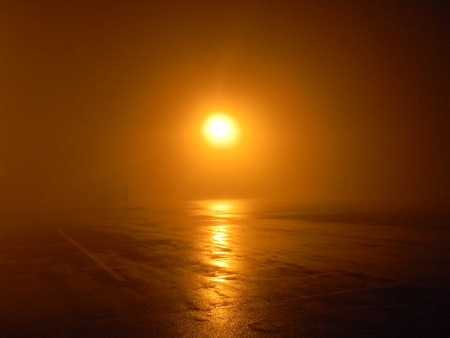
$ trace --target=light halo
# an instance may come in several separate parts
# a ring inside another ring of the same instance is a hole
[[[236,122],[228,115],[220,112],[216,112],[208,117],[205,122],[203,126],[203,134],[208,143],[216,147],[230,147],[236,144],[238,140],[239,136],[239,129]]]

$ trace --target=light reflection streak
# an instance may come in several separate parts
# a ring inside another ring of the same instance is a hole
[[[233,210],[231,202],[221,201],[212,201],[209,206],[210,214],[212,217],[212,224],[210,228],[212,247],[210,264],[223,268],[228,268],[229,266],[230,252],[228,240],[229,235],[230,217]],[[221,278],[227,276],[213,277],[214,281],[223,282],[227,279]]]
[[[200,239],[202,247],[202,255],[201,259],[204,275],[204,285],[199,295],[198,302],[202,304],[206,304],[212,309],[221,309],[229,307],[235,304],[234,300],[239,296],[239,284],[240,266],[237,259],[235,251],[239,249],[237,245],[236,231],[243,215],[241,213],[247,211],[246,201],[236,200],[205,200],[193,202],[191,210],[199,219],[202,225],[199,229]],[[228,312],[221,312],[221,316],[224,316]],[[227,318],[222,317],[222,321]]]
[[[206,200],[200,201],[198,210],[200,215],[207,217],[207,235],[209,239],[206,239],[210,248],[207,258],[208,263],[212,266],[219,268],[220,270],[216,272],[216,276],[208,278],[212,281],[219,282],[225,282],[229,276],[227,274],[230,267],[232,256],[230,246],[230,235],[233,230],[233,221],[235,218],[237,201],[227,200]]]

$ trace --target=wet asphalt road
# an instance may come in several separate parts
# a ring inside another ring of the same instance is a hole
[[[450,326],[450,228],[446,219],[423,216],[318,212],[270,212],[258,209],[249,201],[204,201],[192,203],[182,210],[161,212],[146,210],[115,210],[96,212],[23,215],[2,215],[0,231],[0,337],[407,337],[447,337]]]

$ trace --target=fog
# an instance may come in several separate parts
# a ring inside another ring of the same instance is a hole
[[[0,0],[0,337],[307,337],[444,337],[448,330],[450,243],[450,2],[430,1],[285,1],[281,0],[117,1],[92,1]],[[219,113],[235,123],[205,132],[205,123]],[[236,138],[223,143],[223,136]]]
[[[2,211],[53,210],[107,206],[150,206],[188,199],[213,198],[266,198],[293,203],[317,203],[395,207],[430,208],[448,210],[450,197],[450,108],[449,6],[443,2],[233,1],[176,2],[118,1],[1,1],[0,8],[0,189]],[[230,149],[214,149],[202,138],[202,122],[215,111],[225,112],[237,121],[242,131],[240,142]]]

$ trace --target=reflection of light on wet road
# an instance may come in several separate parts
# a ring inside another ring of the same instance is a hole
[[[211,258],[210,263],[219,267],[226,268],[229,266],[230,252],[228,239],[231,222],[230,218],[233,211],[233,206],[231,202],[225,201],[210,201],[204,206],[206,206],[208,213],[212,218],[210,227],[212,247],[211,252]],[[219,276],[211,279],[211,280],[222,282],[227,279],[222,278],[228,276]]]
[[[193,303],[206,311],[218,310],[207,319],[223,331],[223,325],[229,320],[229,312],[224,309],[235,306],[237,301],[242,295],[240,279],[242,274],[241,259],[235,252],[240,250],[237,236],[240,231],[243,219],[245,219],[247,210],[246,201],[236,200],[205,200],[193,202],[190,206],[190,212],[197,217],[197,243],[200,255],[196,257],[199,263],[197,276],[201,278],[201,285],[194,294],[191,293]]]
[[[223,282],[227,281],[228,276],[226,275],[224,276],[220,276],[211,278],[210,280],[213,281],[219,282]]]
[[[216,268],[213,277],[208,277],[209,281],[220,282],[224,282],[233,279],[230,275],[234,273],[229,269],[233,269],[233,251],[231,248],[233,240],[233,232],[236,231],[236,223],[237,217],[242,210],[245,203],[240,200],[204,200],[195,202],[193,211],[204,219],[205,223],[203,242],[208,249],[206,260],[209,265]]]
[[[208,209],[210,210],[210,214],[215,217],[220,219],[230,217],[230,216],[233,211],[233,206],[232,202],[228,201],[209,201],[209,205],[207,205]]]
[[[212,243],[211,258],[211,264],[224,268],[228,267],[229,253],[230,249],[226,246],[228,245],[227,238],[228,236],[227,225],[221,225],[211,226],[212,237],[211,239]]]

